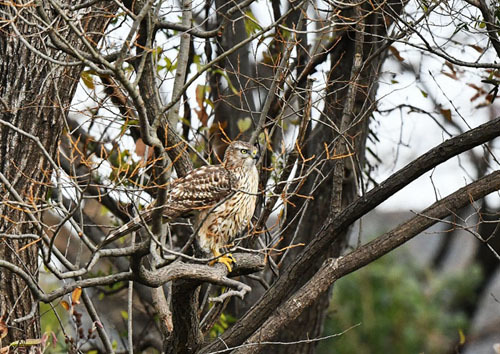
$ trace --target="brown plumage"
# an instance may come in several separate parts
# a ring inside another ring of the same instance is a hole
[[[203,251],[218,257],[218,261],[225,264],[231,272],[232,255],[221,256],[219,249],[231,242],[232,238],[246,227],[254,213],[258,189],[258,172],[255,164],[258,158],[258,149],[246,142],[236,141],[229,145],[226,150],[223,163],[218,165],[203,166],[193,170],[184,177],[174,180],[171,185],[166,203],[163,207],[163,216],[171,220],[187,214],[195,213],[195,229],[198,229],[198,244]],[[102,245],[106,244],[141,227],[141,217],[147,222],[151,220],[154,206],[148,208],[143,213],[109,235]]]

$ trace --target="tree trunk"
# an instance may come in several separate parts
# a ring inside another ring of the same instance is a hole
[[[356,198],[357,190],[356,178],[360,178],[363,170],[366,140],[369,132],[368,124],[371,113],[375,108],[375,96],[381,65],[386,56],[382,53],[369,63],[364,61],[384,43],[376,39],[386,35],[384,21],[380,13],[373,13],[365,18],[366,24],[363,45],[363,68],[360,75],[352,113],[353,121],[344,137],[352,144],[349,153],[353,153],[353,158],[345,158],[341,202],[343,208]],[[342,37],[330,55],[331,67],[329,75],[330,81],[324,110],[321,119],[326,125],[318,124],[312,132],[310,141],[330,143],[339,138],[338,132],[327,128],[330,121],[340,128],[348,96],[348,86],[356,84],[350,83],[355,50],[355,29],[344,30],[339,30]],[[307,244],[314,238],[330,212],[332,197],[332,176],[337,160],[325,162],[321,174],[328,176],[319,187],[315,185],[315,176],[310,176],[300,193],[313,196],[306,216],[300,225],[289,228],[288,237],[292,237],[297,226],[300,229],[294,242]],[[291,342],[321,336],[331,294],[330,290],[300,315],[298,319],[284,327],[276,341],[281,342]],[[338,235],[335,242],[331,245],[327,256],[317,260],[316,267],[312,267],[308,274],[304,274],[303,281],[296,284],[296,289],[300,288],[319,268],[327,257],[338,257],[344,250],[347,240],[348,232]],[[314,353],[317,343],[305,342],[294,345],[274,346],[268,349],[275,353]],[[325,150],[320,143],[314,152],[312,145],[303,150],[306,156],[319,155]],[[297,248],[292,250],[282,264],[287,266],[301,250]],[[292,203],[296,205],[295,210],[300,210],[300,206],[305,202],[303,198],[293,198]],[[400,4],[395,11],[400,11],[403,4]],[[288,219],[293,220],[293,210]]]
[[[250,45],[247,44],[227,57],[225,60],[221,61],[219,72],[210,75],[211,94],[215,107],[214,111],[215,115],[214,122],[210,130],[211,146],[217,155],[222,158],[226,146],[224,134],[232,139],[238,138],[244,140],[248,138],[247,134],[252,130],[250,126],[241,137],[238,125],[239,119],[255,118],[255,103],[253,97],[255,85],[250,78],[255,77],[255,69],[252,69],[254,64],[250,58]],[[245,20],[237,13],[231,17],[231,24],[225,27],[222,36],[218,39],[217,56],[227,51],[249,37],[245,28]],[[224,13],[236,3],[221,0],[215,2],[219,21],[224,17]],[[224,135],[220,130],[222,127]],[[221,75],[222,71],[226,75]]]
[[[40,33],[40,27],[25,23],[35,19],[34,8],[32,4],[23,11],[25,22],[16,17],[8,25],[3,24],[0,33],[0,97],[1,101],[0,120],[0,188],[2,199],[0,206],[0,233],[13,235],[30,233],[40,235],[41,231],[40,215],[41,205],[45,202],[52,175],[57,166],[51,165],[48,161],[48,156],[54,158],[65,118],[77,86],[82,66],[63,66],[47,61],[27,47],[14,30],[14,24],[20,33],[32,47],[53,59],[62,62],[69,61],[68,55],[54,49],[47,49],[47,33]],[[37,310],[28,320],[17,322],[12,321],[29,314],[36,305],[35,300],[23,281],[13,273],[3,270],[0,274],[0,312],[9,326],[7,336],[3,341],[4,345],[14,341],[40,337],[40,318]],[[0,258],[17,266],[30,275],[37,282],[39,266],[38,251],[37,244],[6,238],[0,239]],[[82,18],[91,39],[97,42],[109,19],[106,15],[109,9],[114,11],[115,5],[108,9],[101,2],[100,6],[101,16],[96,16],[92,11]],[[13,7],[19,5],[1,5],[2,19],[6,13],[14,16]],[[68,32],[66,37],[69,43],[79,43],[77,36],[72,32]],[[43,146],[44,151],[38,146],[37,141]]]
[[[171,303],[174,332],[167,342],[167,346],[163,351],[168,354],[187,354],[196,352],[203,340],[202,334],[200,330],[199,317],[197,311],[199,304],[198,300],[200,289],[199,283],[188,280],[180,280],[172,281],[172,303]]]

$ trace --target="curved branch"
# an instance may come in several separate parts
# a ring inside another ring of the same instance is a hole
[[[239,254],[232,254],[236,260],[233,271],[228,274],[227,268],[218,262],[215,266],[187,263],[178,260],[166,267],[153,271],[149,270],[141,265],[135,273],[135,280],[145,285],[153,287],[157,287],[162,285],[169,281],[180,279],[193,280],[231,287],[235,288],[235,283],[228,278],[228,275],[233,276],[244,275],[254,273],[263,270],[265,265],[264,258],[260,255],[243,253]]]
[[[0,268],[4,268],[16,274],[24,280],[35,298],[40,301],[47,303],[73,291],[75,288],[85,288],[97,286],[110,285],[120,281],[134,280],[148,286],[155,287],[161,286],[169,281],[178,279],[195,280],[202,282],[209,282],[215,284],[236,288],[240,291],[245,288],[240,286],[240,282],[227,278],[227,268],[221,264],[214,266],[191,264],[180,262],[176,262],[159,270],[153,271],[140,267],[136,273],[130,271],[99,277],[80,280],[65,285],[49,293],[45,293],[39,289],[35,281],[21,268],[7,261],[0,260]],[[252,254],[235,254],[236,263],[233,270],[230,274],[232,276],[244,275],[261,271],[265,265],[263,256]]]
[[[296,282],[302,275],[315,261],[318,257],[329,249],[329,245],[335,240],[338,234],[344,231],[358,219],[419,177],[431,169],[453,157],[474,147],[500,136],[500,117],[465,133],[461,134],[442,143],[429,151],[395,173],[382,183],[351,203],[336,217],[329,216],[313,241],[304,250],[301,256],[296,258],[294,262],[283,271],[277,281],[264,294],[259,302],[253,307],[230,329],[223,334],[220,341],[216,341],[203,348],[201,352],[210,352],[223,349],[227,345],[231,347],[242,343],[263,323],[288,295]]]
[[[277,310],[265,322],[245,343],[252,344],[273,339],[281,328],[295,319],[336,281],[346,275],[370,263],[405,243],[442,219],[458,211],[472,201],[480,199],[489,194],[500,189],[500,171],[496,171],[456,191],[450,195],[438,201],[414,217],[388,232],[353,251],[345,256],[334,259],[327,259],[319,270],[311,279]],[[234,353],[242,354],[259,352],[255,347],[244,347]]]
[[[224,13],[226,19],[220,23],[214,30],[204,31],[190,25],[176,23],[168,21],[160,21],[155,25],[156,29],[170,29],[184,32],[196,37],[205,38],[209,38],[214,37],[219,35],[227,23],[229,18],[235,13],[242,10],[256,0],[244,0],[244,1],[230,8],[228,11]]]

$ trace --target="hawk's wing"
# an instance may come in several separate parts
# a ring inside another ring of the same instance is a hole
[[[210,208],[216,206],[218,202],[224,200],[231,192],[231,176],[228,170],[221,165],[208,165],[193,170],[183,177],[175,180],[171,184],[168,192],[167,201],[163,208],[163,216],[169,219],[172,219],[192,212]],[[154,209],[158,207],[152,202],[141,214],[108,235],[105,240],[101,243],[101,247],[129,233],[139,229],[143,226],[142,219],[146,222],[150,222]]]
[[[194,211],[210,208],[214,206],[231,193],[231,174],[221,165],[209,165],[195,169],[182,178],[175,180],[172,184],[168,196],[168,200],[163,214],[167,217],[171,218]]]

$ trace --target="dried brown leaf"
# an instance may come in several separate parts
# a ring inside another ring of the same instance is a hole
[[[3,319],[3,315],[1,318],[0,316],[0,340],[6,337],[8,333],[8,327]]]
[[[393,55],[397,58],[396,59],[400,61],[401,62],[405,60],[400,54],[398,50],[394,47],[393,46],[389,46],[389,49],[392,54]]]
[[[456,72],[449,73],[447,72],[442,71],[443,74],[455,80],[458,80],[458,75],[457,77]]]
[[[74,289],[71,296],[73,306],[74,304],[78,304],[81,302],[79,301],[82,293],[82,288],[78,287]]]
[[[483,53],[484,51],[485,50],[481,47],[477,45],[471,44],[468,45],[475,50],[480,53]]]
[[[452,117],[451,110],[449,109],[445,109],[441,108],[440,111],[443,116],[446,120],[450,122],[452,121]]]
[[[445,65],[453,72],[455,73],[456,71],[452,63],[451,63],[447,61],[445,61]]]
[[[67,311],[69,311],[70,307],[70,305],[64,300],[63,299],[60,303],[63,308]]]

